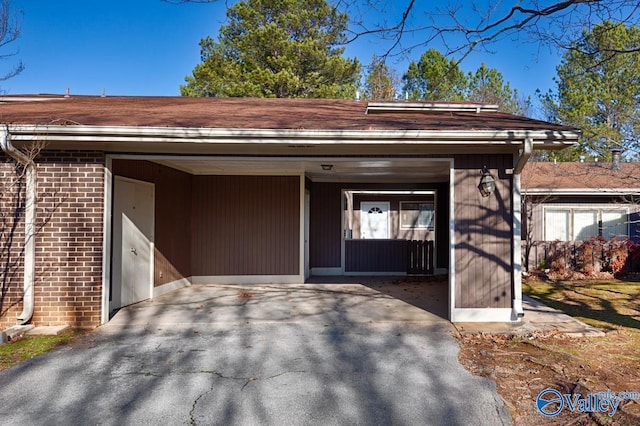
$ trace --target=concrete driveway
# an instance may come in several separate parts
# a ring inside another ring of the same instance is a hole
[[[509,414],[491,381],[470,375],[457,361],[458,347],[453,326],[443,318],[446,307],[446,283],[413,283],[370,280],[364,286],[353,282],[252,286],[193,286],[120,310],[110,322],[72,347],[66,347],[0,373],[0,424],[92,424],[347,425],[509,425]]]

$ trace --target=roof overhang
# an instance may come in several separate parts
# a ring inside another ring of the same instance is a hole
[[[428,153],[464,153],[471,149],[475,152],[515,152],[522,147],[526,139],[531,139],[534,149],[561,149],[576,143],[580,134],[576,131],[507,130],[380,130],[374,129],[364,130],[255,129],[121,126],[48,125],[9,125],[13,141],[19,144],[39,140],[47,143],[49,149],[96,149],[111,152],[158,152],[194,154],[218,153],[222,154],[243,153],[247,151],[283,155],[293,153],[292,148],[314,155],[347,154],[361,154],[365,145],[368,154],[412,154],[425,151],[428,146]]]
[[[640,188],[623,189],[617,188],[579,188],[567,189],[535,188],[533,189],[523,189],[522,191],[525,195],[538,196],[588,196],[592,197],[603,196],[636,196],[640,195]]]

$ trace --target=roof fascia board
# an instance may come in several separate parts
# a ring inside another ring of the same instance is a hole
[[[268,140],[273,143],[288,143],[292,140],[304,140],[311,143],[317,143],[321,141],[328,143],[374,143],[378,141],[413,141],[419,143],[423,141],[437,141],[443,143],[467,143],[471,142],[488,143],[500,142],[508,144],[521,142],[529,137],[537,144],[547,144],[571,145],[577,141],[579,133],[574,131],[510,130],[469,130],[449,131],[427,130],[322,130],[287,129],[190,128],[184,127],[94,126],[9,125],[10,132],[17,137],[24,136],[42,136],[46,139],[63,138],[68,141],[108,140],[113,141],[128,140],[132,139],[159,142],[193,141],[212,142],[236,140],[243,142],[261,142]]]
[[[640,188],[636,189],[602,188],[588,188],[566,189],[556,189],[536,188],[534,189],[523,189],[522,192],[526,195],[538,195],[542,196],[547,195],[556,195],[579,196],[609,196],[640,195]]]

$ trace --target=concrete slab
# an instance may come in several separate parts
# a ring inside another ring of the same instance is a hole
[[[358,284],[344,280],[327,284],[317,283],[278,285],[198,285],[185,288],[130,306],[117,312],[108,323],[108,327],[153,326],[209,324],[239,325],[253,323],[322,322],[376,323],[389,322],[415,322],[426,323],[433,327],[455,331],[451,323],[445,319],[440,311],[446,308],[446,288],[439,284],[409,283],[394,283],[388,279],[370,282],[366,285]],[[436,305],[438,309],[424,309],[428,305]]]
[[[37,326],[26,333],[26,335],[50,336],[55,336],[59,335],[66,330],[67,330],[71,327],[68,325],[61,325],[59,326]]]
[[[535,332],[550,332],[554,331],[562,333],[572,337],[601,337],[605,335],[603,331],[588,325],[562,312],[541,303],[526,296],[523,296],[523,306],[525,314],[524,318],[520,322],[508,323],[456,323],[455,325],[459,332],[464,333],[477,333],[482,332],[492,334],[506,334],[522,336],[530,335]]]
[[[4,396],[0,411],[1,424],[120,424],[319,425],[353,425],[424,424],[449,426],[477,424],[510,425],[509,412],[496,390],[495,383],[467,372],[458,361],[459,346],[452,323],[417,304],[447,306],[437,285],[395,282],[360,284],[349,282],[332,284],[249,286],[194,286],[119,310],[110,323],[76,342],[0,372],[0,394]]]

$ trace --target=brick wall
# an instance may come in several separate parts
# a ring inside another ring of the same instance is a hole
[[[63,152],[42,152],[37,158],[37,184],[38,188],[37,211],[38,232],[36,238],[35,309],[32,321],[35,325],[49,325],[68,324],[78,327],[93,327],[99,325],[100,317],[102,286],[102,267],[104,164],[104,154],[97,152]],[[15,324],[15,319],[22,309],[21,295],[23,283],[21,262],[17,262],[6,274],[8,278],[0,313],[0,326]],[[20,211],[20,220],[11,250],[10,257],[22,256],[24,213]],[[4,179],[16,171],[11,162],[3,159],[0,170],[0,178]],[[3,210],[16,201],[1,200]],[[1,259],[5,266],[8,253],[4,253]]]
[[[0,152],[0,328],[15,324],[15,319],[22,311],[22,265],[23,257],[21,251],[23,247],[24,235],[24,185],[23,170],[17,167],[13,161]]]

